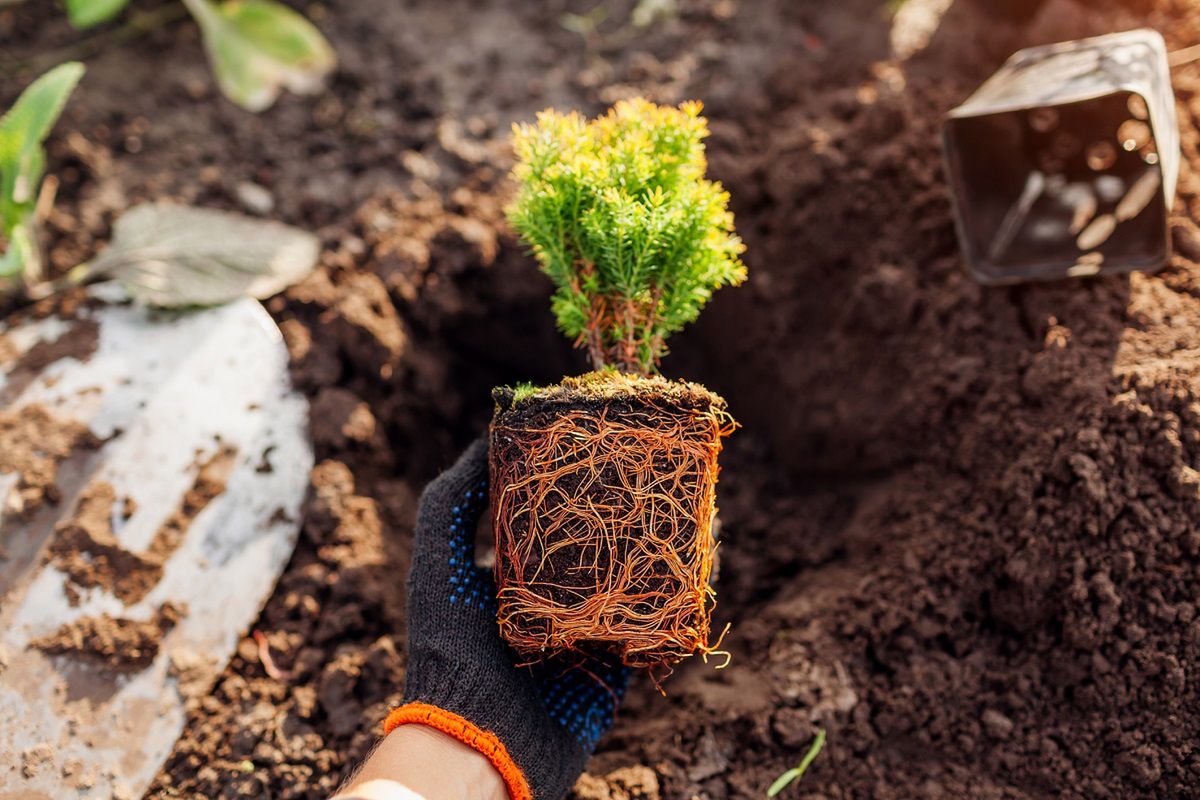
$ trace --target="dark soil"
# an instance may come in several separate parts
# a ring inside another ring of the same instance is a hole
[[[896,58],[881,0],[680,0],[678,16],[639,30],[627,24],[631,0],[603,4],[598,27],[579,35],[562,18],[593,11],[591,2],[499,3],[365,0],[317,10],[342,60],[331,92],[249,116],[215,96],[194,27],[184,21],[96,56],[49,149],[60,196],[48,227],[54,268],[72,267],[105,241],[116,213],[140,200],[164,197],[234,209],[267,189],[274,217],[318,231],[326,247],[320,272],[270,304],[293,354],[295,382],[314,400],[313,434],[319,456],[299,547],[259,622],[283,677],[270,678],[249,635],[210,696],[199,701],[153,796],[322,798],[369,747],[404,678],[404,585],[417,492],[487,425],[493,386],[582,372],[584,362],[552,328],[547,286],[502,222],[509,123],[550,104],[593,112],[636,91],[661,101],[703,98],[712,123],[711,170],[731,191],[751,277],[746,287],[722,292],[695,327],[678,336],[664,372],[701,381],[725,397],[744,429],[729,441],[721,484],[722,555],[718,625],[731,620],[732,665],[719,673],[697,660],[668,681],[665,700],[642,680],[578,788],[586,797],[757,798],[776,775],[799,761],[818,726],[828,730],[827,748],[787,795],[798,798],[1192,798],[1200,795],[1200,333],[1200,136],[1200,65],[1175,70],[1185,157],[1172,229],[1178,253],[1162,273],[985,290],[967,278],[957,252],[938,146],[938,119],[1020,46],[1151,24],[1176,48],[1200,41],[1200,14],[1193,0],[955,1],[923,50],[905,38]],[[76,40],[55,4],[29,3],[0,11],[0,70]],[[0,100],[9,101],[21,83],[6,74]]]
[[[649,409],[653,404],[674,409],[707,410],[715,408],[725,411],[725,401],[699,384],[682,380],[670,380],[660,375],[638,376],[610,371],[597,371],[578,376],[567,376],[559,383],[546,387],[498,387],[491,392],[496,403],[495,420],[517,425],[536,412],[544,415],[550,409],[580,409],[597,410],[617,404],[625,408]]]

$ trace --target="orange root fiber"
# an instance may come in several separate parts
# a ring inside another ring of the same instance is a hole
[[[666,671],[687,656],[710,653],[710,617],[716,599],[710,581],[715,545],[713,527],[720,441],[736,427],[722,400],[698,386],[653,379],[587,376],[506,409],[499,407],[491,428],[491,498],[495,539],[500,632],[519,653],[535,659],[560,651],[601,647],[620,653],[624,664]],[[614,383],[597,391],[596,380]]]

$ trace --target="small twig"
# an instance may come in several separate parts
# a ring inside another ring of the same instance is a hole
[[[1168,53],[1168,63],[1171,68],[1182,66],[1200,60],[1200,43]]]
[[[269,644],[265,636],[261,631],[255,630],[252,634],[258,646],[258,655],[267,675],[273,679],[280,681],[291,681],[294,672],[280,669],[275,663],[271,655]]]
[[[35,205],[34,216],[41,221],[47,218],[53,206],[59,186],[59,179],[54,175],[48,175],[44,177]]]

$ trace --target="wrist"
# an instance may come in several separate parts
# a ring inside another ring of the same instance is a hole
[[[349,784],[331,800],[509,800],[502,777],[484,755],[452,737],[422,724],[406,724],[398,727],[384,738]]]

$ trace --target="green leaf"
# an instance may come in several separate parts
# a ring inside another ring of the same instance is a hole
[[[70,94],[84,73],[84,66],[77,62],[68,62],[54,68],[30,84],[7,113],[0,120],[0,170],[15,162],[28,147],[41,143],[47,137]]]
[[[39,256],[32,218],[45,166],[45,154],[42,144],[58,118],[67,99],[84,73],[84,67],[76,62],[68,62],[54,68],[30,84],[0,120],[0,228],[8,239],[8,248],[0,265],[6,275],[11,277],[22,273],[35,276],[40,272]]]
[[[0,278],[5,279],[20,280],[28,265],[35,263],[37,254],[33,250],[33,243],[26,224],[22,222],[15,225],[9,233],[7,250],[0,257]]]
[[[41,172],[46,160],[41,147],[76,85],[83,76],[83,65],[75,61],[57,66],[29,85],[0,121],[0,174],[4,175],[5,199],[15,204],[30,204],[37,196],[37,187],[42,178]]]
[[[321,247],[315,235],[286,225],[216,210],[166,204],[144,204],[127,211],[116,221],[111,245],[88,265],[79,282],[87,282],[106,277],[118,278],[136,300],[158,307],[210,306],[227,302],[245,295],[261,299],[277,293],[307,276],[316,265]]]
[[[325,77],[336,67],[336,57],[332,48],[316,27],[295,11],[272,0],[230,0],[218,6],[209,0],[183,0],[200,25],[218,86],[230,100],[251,111],[260,111],[270,106],[284,88],[300,94],[310,94],[320,91]]]
[[[676,0],[640,0],[631,13],[631,23],[638,28],[646,28],[660,21],[672,20],[678,16],[678,10]]]
[[[773,798],[794,781],[802,777],[821,750],[825,741],[826,733],[824,729],[820,729],[812,745],[798,766],[788,770],[782,774],[771,784],[766,793],[768,798]]]
[[[129,0],[65,0],[69,20],[72,26],[78,29],[86,29],[110,20],[117,16],[128,4]]]

